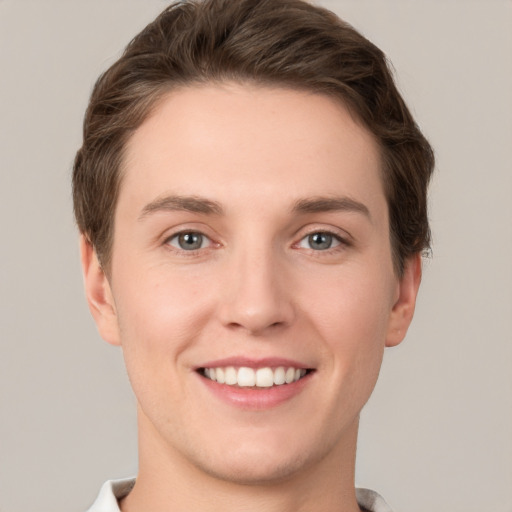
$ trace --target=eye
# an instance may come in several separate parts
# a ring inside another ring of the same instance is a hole
[[[198,232],[188,231],[179,233],[169,238],[166,243],[178,249],[186,251],[192,251],[201,249],[209,246],[211,242],[209,238]]]
[[[335,235],[328,232],[315,232],[310,234],[305,237],[299,242],[298,246],[302,248],[311,249],[317,251],[322,251],[330,249],[335,247],[341,244],[340,239]]]

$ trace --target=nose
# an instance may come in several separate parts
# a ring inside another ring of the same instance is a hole
[[[229,328],[241,330],[256,336],[264,335],[290,325],[294,319],[295,315],[292,297],[292,284],[287,277],[287,273],[282,261],[269,250],[261,250],[257,251],[245,250],[233,255],[224,273],[225,277],[222,287],[222,299],[219,309],[219,315],[222,323]]]

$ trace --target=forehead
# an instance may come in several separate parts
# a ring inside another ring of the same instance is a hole
[[[358,195],[357,199],[365,202],[383,199],[378,145],[371,134],[357,122],[341,102],[328,96],[290,89],[229,83],[218,85],[192,86],[175,90],[165,96],[128,142],[125,153],[119,202],[134,204],[165,194],[194,194],[226,201],[249,197],[256,199],[280,190],[282,203],[304,197],[334,195]]]

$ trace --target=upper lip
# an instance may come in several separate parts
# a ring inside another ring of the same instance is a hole
[[[291,359],[278,357],[253,358],[242,356],[234,356],[205,362],[195,368],[197,370],[201,368],[237,367],[246,367],[255,369],[268,367],[272,368],[283,367],[292,367],[298,369],[311,369],[311,366],[303,362]]]

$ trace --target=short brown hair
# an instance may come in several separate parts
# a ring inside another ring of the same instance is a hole
[[[391,240],[395,270],[399,276],[408,257],[430,247],[430,232],[427,214],[427,188],[434,165],[433,151],[416,124],[397,89],[383,52],[349,25],[327,10],[300,0],[188,0],[172,4],[130,42],[120,59],[100,77],[94,87],[84,121],[83,144],[75,158],[73,173],[73,195],[75,216],[80,230],[94,247],[103,266],[107,271],[110,264],[115,209],[121,181],[121,165],[126,141],[147,117],[165,93],[176,87],[208,82],[233,81],[283,86],[326,94],[341,100],[376,138],[381,148],[383,180],[389,210]]]

